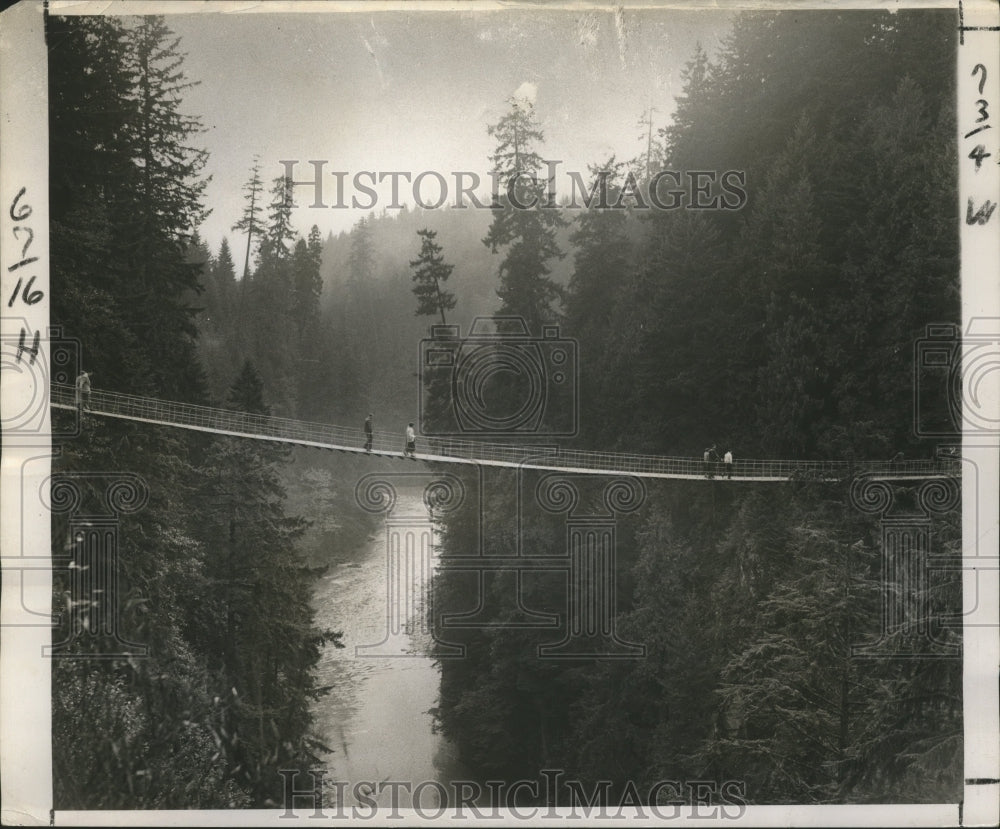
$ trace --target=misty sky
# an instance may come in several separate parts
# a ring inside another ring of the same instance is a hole
[[[645,148],[639,121],[645,108],[655,106],[654,126],[662,128],[680,91],[681,72],[699,41],[711,52],[727,29],[729,14],[719,12],[597,11],[469,11],[455,12],[407,11],[309,14],[170,14],[168,24],[182,39],[187,76],[202,83],[184,94],[184,112],[201,116],[207,131],[198,142],[210,151],[208,204],[214,211],[201,229],[214,253],[224,234],[238,250],[238,242],[229,228],[242,211],[241,191],[255,154],[259,154],[267,183],[282,172],[281,159],[299,159],[296,178],[312,177],[308,159],[327,159],[324,201],[333,203],[336,183],[329,171],[442,171],[470,170],[486,179],[493,142],[485,129],[507,110],[506,100],[516,93],[532,95],[546,135],[543,157],[564,161],[561,170],[580,170],[617,152],[619,159],[636,156]],[[310,191],[299,196],[293,222],[301,233],[316,223],[323,232],[347,230],[366,210],[308,209]],[[402,182],[402,201],[412,201],[407,184]],[[429,181],[427,193],[433,200],[438,186]]]

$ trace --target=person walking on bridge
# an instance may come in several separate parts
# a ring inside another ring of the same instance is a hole
[[[90,411],[90,403],[91,387],[90,372],[84,371],[76,378],[75,391],[76,389],[75,400],[78,411]]]
[[[731,450],[728,448],[724,455],[723,460],[727,478],[728,479],[732,479],[733,461],[733,455]]]
[[[706,477],[712,479],[714,475],[715,468],[719,460],[716,449],[716,445],[714,444],[705,450],[703,456],[703,464]]]
[[[366,418],[364,424],[365,440],[365,444],[364,448],[367,453],[370,453],[373,445],[373,414],[369,413]]]
[[[414,425],[411,421],[406,430],[406,441],[404,453],[404,457],[408,456],[415,459],[415,436]]]

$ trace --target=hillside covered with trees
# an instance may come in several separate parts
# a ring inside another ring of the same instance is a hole
[[[279,447],[84,415],[79,436],[64,443],[53,465],[53,491],[76,492],[76,512],[52,511],[53,558],[72,562],[54,575],[55,643],[61,643],[53,663],[53,800],[59,809],[212,808],[262,806],[279,803],[283,789],[278,769],[314,765],[325,750],[313,732],[311,706],[322,693],[313,672],[324,645],[337,646],[339,634],[315,626],[309,597],[318,571],[308,567],[302,542],[310,523],[285,511],[289,452]],[[162,18],[49,17],[50,63],[52,322],[80,344],[81,359],[97,388],[266,413],[280,389],[267,387],[250,355],[207,381],[195,305],[206,279],[195,232],[202,217],[205,154],[197,148],[199,122],[183,114],[184,75],[178,41]],[[288,277],[288,237],[275,235],[255,266],[255,289],[266,293]],[[85,544],[79,514],[102,516],[118,500],[117,489],[134,508],[114,513],[117,543]],[[75,569],[114,573],[92,605],[81,603]],[[326,495],[342,508],[348,497],[319,476],[313,499]],[[316,274],[316,245],[293,251]],[[365,534],[348,523],[341,535]],[[225,250],[212,267],[225,270]],[[296,296],[311,296],[309,282]]]
[[[641,209],[628,176],[648,183],[648,167],[595,160],[614,203],[625,189],[629,210],[591,209],[576,218],[568,249],[574,267],[566,287],[551,280],[553,230],[516,213],[491,236],[502,242],[501,295],[506,306],[537,322],[557,322],[579,343],[582,390],[578,446],[698,458],[712,444],[742,457],[851,458],[932,457],[934,445],[913,435],[913,352],[928,323],[959,320],[953,28],[939,13],[823,13],[805,16],[788,13],[740,15],[719,55],[694,54],[672,124],[661,132],[653,170],[744,172],[747,201],[739,210]],[[707,482],[650,484],[642,508],[616,517],[617,636],[647,648],[643,659],[545,659],[535,650],[559,635],[515,626],[531,611],[567,614],[567,575],[487,572],[481,584],[467,572],[448,570],[447,555],[512,555],[519,536],[526,556],[566,554],[566,523],[544,514],[515,523],[517,486],[530,494],[539,481],[493,480],[484,514],[447,520],[437,613],[472,613],[482,600],[477,629],[438,630],[442,640],[467,644],[468,659],[442,659],[441,725],[483,779],[539,779],[541,769],[561,769],[591,790],[608,780],[613,804],[634,784],[640,801],[658,780],[740,780],[747,802],[951,801],[961,794],[961,661],[852,658],[851,647],[879,634],[881,573],[879,522],[858,510],[845,486],[805,482],[774,487]],[[922,606],[954,610],[960,597],[954,577],[939,573]],[[935,524],[935,553],[959,549],[957,512]],[[545,157],[540,124],[519,132],[535,139],[519,155]],[[577,481],[582,513],[601,505],[599,492]],[[522,249],[529,238],[544,240],[531,259]]]
[[[960,319],[953,14],[925,11],[740,14],[718,54],[693,53],[672,120],[637,160],[593,159],[592,182],[615,207],[517,209],[545,186],[517,173],[538,171],[546,157],[544,116],[522,100],[491,126],[493,168],[516,182],[496,210],[405,210],[366,216],[340,236],[296,231],[292,185],[256,161],[247,172],[244,210],[217,251],[201,240],[206,156],[197,146],[201,123],[183,114],[183,52],[163,18],[49,17],[53,323],[78,340],[96,388],[352,426],[373,410],[378,430],[402,431],[425,400],[431,424],[451,402],[420,366],[420,342],[442,318],[466,332],[476,316],[519,315],[536,336],[550,323],[577,343],[580,385],[577,434],[558,441],[579,448],[697,457],[712,444],[741,458],[874,459],[932,457],[936,447],[913,433],[914,346],[930,324]],[[433,619],[442,640],[466,645],[465,659],[442,659],[438,724],[476,778],[533,779],[553,767],[590,788],[608,780],[609,799],[668,780],[738,781],[746,802],[953,802],[962,785],[962,667],[960,659],[858,659],[850,647],[878,637],[883,585],[878,518],[852,504],[848,485],[808,481],[760,485],[706,481],[649,483],[634,510],[615,513],[615,631],[645,651],[642,659],[539,657],[554,631],[523,626],[526,608],[566,619],[569,588],[565,572],[472,574],[447,567],[447,555],[565,555],[567,515],[532,503],[540,478],[460,472],[469,493],[485,486],[484,508],[443,516]],[[309,600],[326,544],[349,544],[370,530],[350,506],[360,468],[338,459],[316,460],[277,447],[84,415],[83,434],[66,443],[53,467],[96,501],[104,484],[82,472],[139,473],[150,496],[143,509],[119,519],[119,630],[150,648],[146,657],[55,660],[53,674],[55,783],[57,808],[259,807],[280,802],[283,768],[312,768],[326,750],[312,728],[316,662],[340,635],[316,626]],[[649,188],[666,172],[716,171],[716,180],[677,209],[650,208]],[[941,570],[919,598],[936,636],[954,646],[958,633],[939,621],[960,604],[959,580]],[[960,549],[960,517],[955,511],[934,523],[935,553]],[[79,554],[66,514],[53,516],[53,555]],[[604,481],[576,481],[581,511],[600,512]],[[73,640],[78,655],[121,646],[103,633]],[[474,613],[481,626],[444,630],[440,614]],[[747,200],[724,204],[723,172],[733,172]],[[948,404],[943,390],[920,399],[940,416]],[[71,576],[57,574],[53,602],[64,602]]]

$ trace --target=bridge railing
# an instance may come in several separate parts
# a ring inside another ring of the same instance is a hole
[[[723,477],[764,479],[811,478],[847,478],[859,473],[903,477],[957,472],[959,461],[955,459],[869,462],[851,464],[845,461],[806,461],[738,459],[733,463],[731,472],[722,462],[706,462],[697,458],[655,456],[642,454],[577,450],[544,445],[526,446],[444,437],[417,437],[417,453],[477,461],[492,461],[518,465],[523,464],[570,470],[577,468],[623,473]],[[320,444],[361,450],[366,442],[363,429],[236,411],[107,391],[92,390],[88,406],[94,412],[251,436]],[[396,453],[404,450],[403,434],[376,431],[372,447],[376,451]],[[76,407],[74,386],[52,383],[52,404],[66,407]]]

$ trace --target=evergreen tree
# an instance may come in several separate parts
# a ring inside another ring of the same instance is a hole
[[[295,239],[296,234],[291,225],[291,213],[293,206],[293,187],[291,179],[285,176],[278,176],[272,181],[271,200],[268,212],[268,221],[261,240],[258,260],[261,265],[268,265],[285,260],[291,254],[288,245]]]
[[[296,301],[293,250],[288,246],[295,238],[295,231],[291,228],[292,192],[291,180],[282,175],[273,179],[267,224],[261,230],[256,267],[248,287],[245,317],[247,325],[245,354],[250,355],[263,378],[283,416],[292,416],[297,410],[298,371],[297,366],[301,331],[296,327],[294,314]]]
[[[793,790],[795,802],[827,802],[840,792],[847,758],[863,725],[858,716],[867,698],[889,691],[869,662],[852,658],[851,649],[867,622],[878,617],[877,553],[861,545],[844,544],[833,527],[821,526],[814,516],[810,526],[792,530],[789,568],[759,607],[758,634],[722,668],[718,692],[718,716],[715,731],[696,756],[713,773],[725,775],[729,769],[741,768],[749,788],[761,802],[783,802]]]
[[[261,217],[263,206],[263,186],[260,176],[260,164],[259,157],[255,155],[253,161],[250,177],[244,187],[244,197],[245,205],[242,217],[232,226],[232,230],[246,233],[247,241],[242,277],[244,284],[249,277],[249,268],[251,257],[251,252],[255,235],[259,235],[264,222]]]
[[[347,273],[344,311],[349,311],[362,321],[362,325],[354,327],[354,334],[351,338],[352,353],[369,365],[380,365],[387,359],[381,323],[384,297],[375,279],[376,271],[376,251],[373,239],[371,217],[361,217],[350,232],[350,251],[346,265]]]
[[[186,251],[205,212],[202,206],[205,154],[190,143],[202,129],[197,119],[183,115],[181,95],[187,87],[177,41],[159,17],[149,16],[130,28],[115,18],[54,19],[46,22],[56,46],[52,58],[51,136],[53,153],[61,162],[53,166],[51,217],[57,238],[52,248],[54,313],[63,321],[67,334],[81,338],[94,356],[94,368],[104,387],[196,399],[204,392],[193,356],[195,329],[191,302],[198,289],[198,267],[186,260]],[[136,347],[140,339],[149,347]]]
[[[681,73],[682,94],[675,98],[675,109],[669,126],[657,131],[663,141],[663,160],[671,162],[675,151],[683,142],[688,133],[699,126],[702,113],[708,114],[711,100],[710,72],[711,66],[708,55],[699,41],[696,46],[694,55],[686,64]]]
[[[633,243],[628,228],[629,217],[626,211],[617,209],[601,209],[599,203],[613,204],[619,199],[625,166],[612,157],[602,164],[590,167],[592,178],[590,187],[600,194],[598,204],[581,213],[577,220],[577,227],[569,237],[574,249],[574,267],[566,297],[566,332],[579,343],[579,359],[581,368],[580,421],[583,444],[595,445],[604,435],[618,432],[617,425],[612,423],[610,401],[619,398],[621,392],[600,368],[604,365],[614,332],[612,322],[616,299],[629,278],[632,266],[631,248]]]
[[[182,68],[183,55],[178,49],[180,38],[173,35],[161,16],[144,16],[126,32],[128,63],[126,67],[134,80],[129,101],[134,113],[128,127],[134,163],[115,203],[117,232],[127,239],[128,262],[132,275],[124,306],[131,327],[142,332],[151,361],[151,379],[160,395],[177,399],[203,396],[203,380],[195,368],[194,309],[184,300],[199,289],[198,266],[184,261],[184,251],[206,213],[202,200],[208,179],[201,176],[208,152],[191,146],[191,139],[204,130],[199,119],[182,113],[182,93],[196,84],[187,80]]]
[[[850,166],[872,171],[854,180],[849,215],[844,220],[845,233],[839,295],[823,309],[830,329],[841,333],[821,341],[830,370],[836,422],[844,425],[853,438],[848,445],[864,458],[905,448],[908,454],[926,451],[905,419],[887,415],[912,410],[914,384],[922,381],[913,374],[912,344],[924,335],[927,323],[960,319],[960,290],[956,280],[958,204],[950,192],[957,160],[953,143],[948,137],[956,130],[952,95],[938,96],[918,86],[907,75],[885,99],[873,101],[859,119],[851,145]],[[948,404],[943,389],[935,397],[930,384],[923,384],[921,405],[944,412]],[[857,348],[856,358],[845,361],[841,356],[848,342]],[[820,439],[833,443],[833,428]],[[885,412],[887,416],[871,418],[872,412]]]
[[[227,238],[224,236],[220,244],[219,252],[212,264],[211,273],[212,280],[217,296],[218,306],[215,312],[224,314],[228,319],[232,319],[234,311],[233,302],[236,285],[236,276],[235,265]]]
[[[662,136],[662,129],[654,131],[654,121],[653,114],[656,110],[655,107],[650,106],[638,121],[637,126],[643,129],[638,137],[644,147],[644,152],[630,161],[628,165],[636,180],[645,184],[649,183],[656,172],[657,166],[663,159],[665,155],[665,146]]]
[[[804,117],[797,122],[782,152],[773,160],[743,237],[753,243],[755,263],[747,261],[744,277],[764,302],[758,305],[763,333],[757,375],[759,395],[756,405],[759,422],[768,426],[761,436],[761,449],[769,455],[804,457],[816,454],[815,435],[825,429],[830,373],[823,354],[827,337],[838,338],[825,322],[837,281],[836,270],[824,249],[822,227],[829,214],[818,206],[826,183],[823,173],[814,174],[814,168],[833,166],[837,150],[819,136],[810,121]]]
[[[94,624],[88,605],[75,606],[71,578],[58,571],[53,580],[55,607],[65,608],[55,642],[83,626],[66,645],[72,658],[53,661],[54,798],[58,808],[234,808],[278,802],[278,765],[313,766],[320,747],[309,732],[309,706],[318,691],[312,674],[320,649],[333,635],[314,629],[308,599],[314,574],[301,567],[292,543],[302,524],[283,515],[277,470],[281,454],[262,444],[253,452],[187,432],[93,417],[79,437],[64,445],[53,474],[73,473],[86,511],[107,512],[106,483],[115,481],[115,470],[138,470],[149,498],[142,510],[120,517],[117,549],[101,544],[85,563],[68,515],[53,512],[53,554],[105,573],[118,566],[104,594],[120,634],[148,647],[148,658],[86,658],[122,650],[109,632]],[[87,367],[97,369],[100,387],[165,397],[200,398],[193,306],[201,283],[212,287],[204,298],[221,309],[223,289],[236,279],[226,244],[214,262],[195,233],[201,210],[203,153],[188,146],[199,125],[183,115],[184,78],[177,41],[158,17],[128,24],[116,18],[51,16],[45,18],[53,48],[50,54],[53,323],[82,341]],[[262,410],[258,377],[250,370],[241,379],[231,403]]]
[[[531,333],[540,333],[541,325],[555,320],[557,314],[552,304],[563,296],[562,288],[551,278],[550,259],[563,257],[556,241],[556,231],[567,223],[549,196],[543,161],[536,148],[544,138],[532,104],[525,100],[511,99],[509,112],[495,124],[488,127],[488,134],[496,139],[496,148],[491,158],[499,190],[494,196],[492,224],[483,242],[494,254],[504,248],[505,254],[500,266],[500,283],[497,293],[501,301],[499,315],[521,317]]]
[[[303,565],[295,546],[306,526],[304,520],[284,515],[284,491],[278,470],[291,457],[288,446],[229,438],[218,439],[206,456],[202,477],[208,487],[203,497],[216,507],[207,515],[209,536],[221,554],[213,561],[213,575],[224,588],[222,617],[206,645],[221,673],[222,688],[235,690],[228,722],[228,773],[253,792],[258,802],[280,803],[281,781],[277,768],[310,766],[324,748],[311,733],[310,703],[321,694],[312,672],[325,642],[337,642],[337,635],[315,629],[309,599],[313,574]],[[268,415],[262,378],[248,360],[231,386],[227,406],[252,414]]]
[[[293,253],[294,294],[293,305],[293,317],[304,337],[316,324],[319,312],[322,287],[320,272],[322,249],[318,227],[313,225],[307,239],[299,239],[296,243]]]
[[[414,283],[413,292],[419,303],[415,314],[433,316],[440,312],[442,324],[446,324],[445,311],[454,309],[456,302],[454,294],[441,289],[441,283],[447,281],[454,267],[445,263],[442,254],[442,247],[435,242],[436,232],[424,228],[417,232],[421,239],[421,250],[418,259],[410,261],[410,266],[414,271],[412,278]]]
[[[292,258],[294,293],[291,316],[297,335],[296,364],[298,379],[298,413],[300,417],[317,417],[322,410],[323,388],[317,383],[319,363],[323,356],[320,347],[320,300],[323,285],[320,273],[322,249],[318,227],[314,225],[311,229],[307,240],[299,239],[296,243]]]
[[[46,17],[47,35],[53,44],[50,57],[49,130],[51,163],[49,176],[51,237],[51,315],[65,327],[65,333],[87,344],[86,361],[103,388],[126,390],[148,388],[148,367],[132,329],[124,325],[121,305],[129,276],[128,265],[117,256],[119,239],[113,227],[115,184],[129,179],[131,163],[128,123],[131,115],[131,77],[125,66],[128,46],[121,18],[110,16],[57,17]]]
[[[375,254],[372,240],[370,222],[368,217],[361,217],[351,231],[351,241],[350,256],[348,262],[348,284],[356,291],[363,290],[363,286],[371,280],[374,274]]]

